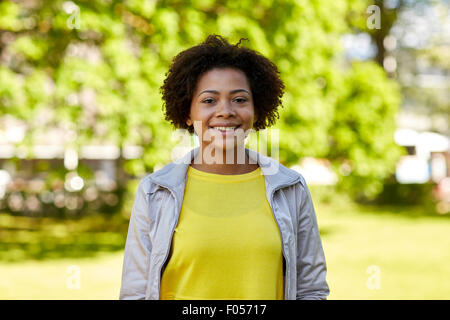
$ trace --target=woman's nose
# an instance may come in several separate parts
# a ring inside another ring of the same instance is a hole
[[[223,101],[218,104],[218,109],[216,115],[217,116],[230,116],[235,115],[235,111],[231,103],[227,101]]]

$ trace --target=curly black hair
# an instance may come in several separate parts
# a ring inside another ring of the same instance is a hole
[[[202,74],[214,68],[232,67],[243,71],[246,75],[253,95],[256,119],[253,129],[258,130],[264,129],[274,124],[279,116],[277,109],[279,105],[282,107],[281,99],[284,93],[284,84],[280,77],[277,66],[270,60],[254,50],[240,46],[242,39],[235,45],[230,44],[226,39],[219,35],[209,35],[204,42],[179,53],[173,60],[162,86],[161,91],[165,109],[165,119],[177,128],[187,129],[190,133],[194,133],[193,126],[185,124],[190,112],[191,102],[198,80]]]

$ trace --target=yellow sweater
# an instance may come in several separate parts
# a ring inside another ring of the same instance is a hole
[[[171,250],[168,262],[161,279],[161,299],[238,299],[242,300],[283,299],[283,259],[280,233],[266,197],[265,182],[260,168],[248,173],[236,175],[223,175],[204,172],[189,166],[188,175],[182,207],[178,223],[173,236]]]

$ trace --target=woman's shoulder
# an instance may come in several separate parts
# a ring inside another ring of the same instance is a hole
[[[275,159],[269,157],[265,157],[265,161],[270,163],[266,166],[272,170],[265,170],[270,172],[269,173],[269,174],[284,178],[285,179],[290,179],[299,183],[302,185],[306,186],[306,182],[302,174],[298,171],[288,167],[279,161]]]
[[[171,188],[177,186],[183,178],[186,170],[186,166],[180,165],[175,162],[171,162],[156,170],[144,176],[140,181],[140,185],[147,193],[151,193],[162,186]]]

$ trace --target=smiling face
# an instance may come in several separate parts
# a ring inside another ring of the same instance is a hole
[[[238,143],[242,143],[246,135],[253,126],[254,122],[256,121],[252,93],[245,73],[238,69],[228,67],[224,68],[215,68],[203,74],[198,81],[197,86],[192,98],[189,117],[186,121],[187,125],[194,125],[194,129],[204,147],[212,142],[215,144],[216,148],[222,148],[224,151],[230,147],[236,148]],[[224,127],[229,127],[226,131]]]

